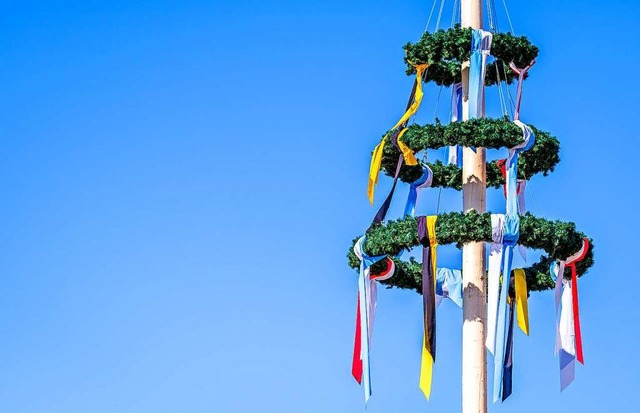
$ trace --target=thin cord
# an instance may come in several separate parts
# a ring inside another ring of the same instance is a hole
[[[454,0],[453,9],[452,13],[451,26],[453,26],[457,21],[457,16],[459,7],[458,6],[458,0]]]
[[[511,33],[515,35],[515,33],[508,9],[507,5],[506,0],[503,0],[503,3],[507,17],[510,26],[511,32]]]
[[[434,12],[437,1],[438,0],[434,0],[426,25],[424,30],[425,34],[428,30],[429,25]]]
[[[440,7],[435,31],[437,31],[439,28],[443,12],[445,1],[446,0],[441,0],[441,4]]]

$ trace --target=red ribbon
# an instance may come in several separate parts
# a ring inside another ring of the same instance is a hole
[[[577,272],[576,263],[582,261],[586,256],[589,249],[589,242],[587,238],[584,238],[584,247],[581,255],[571,262],[566,264],[566,267],[570,267],[572,274],[571,278],[572,292],[572,299],[574,319],[574,328],[576,343],[576,355],[579,362],[584,365],[584,360],[583,353],[581,332],[579,316],[578,291],[577,282]]]

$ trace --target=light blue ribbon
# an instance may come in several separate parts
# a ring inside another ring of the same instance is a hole
[[[356,248],[354,248],[356,254],[359,258],[361,257],[359,278],[358,281],[358,290],[360,297],[360,309],[361,331],[360,335],[361,341],[361,355],[363,367],[363,384],[365,395],[365,404],[371,396],[372,392],[371,385],[369,348],[369,333],[368,329],[369,323],[368,317],[369,299],[367,292],[367,284],[371,282],[368,269],[372,265],[386,257],[386,255],[372,256],[367,255],[364,251],[363,246],[367,236],[362,236],[357,242]]]
[[[503,369],[506,351],[507,337],[507,320],[508,314],[507,301],[509,290],[511,275],[514,247],[517,243],[519,236],[519,215],[505,215],[505,227],[503,237],[504,252],[502,258],[502,281],[498,305],[498,318],[497,323],[494,365],[493,399],[494,403],[502,399],[503,383]]]
[[[462,274],[460,270],[445,268],[438,268],[436,275],[436,295],[451,299],[457,306],[461,308],[463,307],[462,280]]]
[[[409,216],[414,217],[417,200],[418,190],[423,188],[430,187],[432,182],[433,174],[430,168],[425,165],[423,169],[423,175],[417,180],[410,184],[410,187],[406,205],[405,207],[404,216]]]
[[[519,154],[532,148],[535,143],[535,135],[530,127],[518,120],[513,122],[523,130],[523,142],[509,150],[509,154],[507,159],[506,172],[506,199],[507,197],[506,211],[507,215],[518,214],[517,189],[517,167]]]
[[[492,33],[477,29],[473,29],[472,36],[469,75],[469,119],[477,118],[483,116],[481,103],[483,102],[486,67],[486,61],[491,48],[492,38]]]

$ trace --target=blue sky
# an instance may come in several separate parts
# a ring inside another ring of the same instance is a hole
[[[412,0],[294,1],[21,1],[3,1],[0,16],[0,71],[3,87],[0,102],[0,277],[0,411],[13,413],[130,412],[364,412],[362,391],[349,376],[356,300],[356,274],[347,267],[345,255],[352,239],[366,228],[375,211],[365,199],[369,152],[402,112],[412,83],[404,74],[402,44],[419,38],[432,3]],[[553,349],[553,293],[533,294],[530,300],[531,336],[516,335],[513,397],[490,411],[633,411],[639,364],[634,355],[637,321],[635,236],[638,232],[635,165],[626,157],[637,134],[633,121],[638,85],[632,78],[640,60],[636,43],[640,6],[633,1],[597,2],[557,1],[545,3],[509,1],[515,33],[528,35],[542,52],[525,86],[522,119],[560,138],[562,162],[549,178],[535,177],[530,186],[532,212],[550,219],[572,220],[596,242],[596,264],[580,284],[586,366],[578,369],[576,382],[561,395]],[[460,411],[461,311],[448,301],[439,308],[438,355],[431,403],[425,401],[418,388],[421,324],[421,297],[405,290],[381,290],[372,354],[374,394],[368,412]],[[429,86],[417,122],[432,122],[439,89]],[[459,210],[461,194],[443,190],[440,210]],[[435,213],[437,189],[423,197],[418,213]],[[442,248],[442,265],[460,266],[459,251]],[[400,215],[408,187],[401,186],[389,217]],[[500,213],[503,203],[499,190],[489,191],[489,206]],[[488,94],[489,115],[498,116],[495,91]],[[449,91],[443,90],[439,108],[443,119]],[[390,186],[386,176],[378,187],[378,199]],[[499,28],[509,29],[502,14]]]

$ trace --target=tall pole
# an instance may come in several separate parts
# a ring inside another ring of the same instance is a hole
[[[463,301],[462,370],[462,413],[487,413],[487,368],[485,344],[486,304],[485,277],[485,243],[474,242],[463,245]],[[486,148],[478,148],[474,151],[469,148],[463,148],[463,209],[465,213],[474,210],[480,213],[486,212]],[[461,0],[461,23],[463,27],[482,28],[482,0]],[[468,92],[469,88],[469,63],[465,62],[462,67],[463,99],[463,120],[468,120],[469,116]],[[484,115],[484,97],[483,97],[481,114]]]

